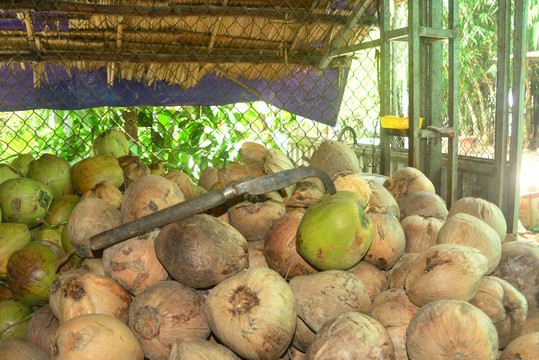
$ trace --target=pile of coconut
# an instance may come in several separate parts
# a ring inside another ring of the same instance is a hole
[[[95,139],[92,155],[71,166],[57,155],[45,154],[36,159],[27,153],[0,167],[0,279],[0,353],[7,359],[117,360],[258,359],[395,359],[399,360],[466,359],[536,359],[539,352],[539,329],[537,303],[539,296],[539,246],[527,241],[506,241],[506,221],[498,206],[479,198],[461,198],[449,210],[429,179],[415,168],[403,168],[381,182],[362,175],[355,151],[343,143],[324,140],[309,160],[311,165],[323,169],[332,177],[338,191],[331,196],[319,179],[307,179],[289,187],[260,196],[238,197],[207,212],[193,215],[98,251],[90,249],[90,237],[205,193],[295,167],[283,151],[248,142],[240,146],[240,161],[218,168],[207,167],[196,182],[180,170],[145,163],[131,154],[123,132],[111,129]]]

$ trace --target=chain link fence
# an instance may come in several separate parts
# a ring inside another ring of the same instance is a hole
[[[70,1],[63,9],[53,1],[0,1],[1,54],[0,87],[4,89],[0,101],[3,109],[14,110],[0,113],[0,162],[8,163],[19,154],[30,153],[36,157],[44,153],[54,153],[73,163],[91,155],[92,140],[108,128],[121,128],[129,139],[132,153],[149,162],[161,162],[196,176],[206,166],[220,166],[238,160],[238,150],[243,142],[250,141],[281,149],[298,165],[306,164],[317,145],[324,140],[341,140],[353,147],[362,160],[362,171],[379,172],[379,134],[378,47],[356,51],[340,62],[336,56],[330,65],[342,90],[340,105],[328,100],[326,109],[314,98],[312,107],[322,113],[335,112],[338,120],[334,126],[323,124],[297,112],[284,110],[287,100],[281,100],[281,106],[257,99],[279,96],[287,88],[270,88],[268,84],[292,77],[301,83],[310,81],[303,69],[316,67],[336,43],[343,47],[379,39],[379,32],[376,26],[377,1],[330,1],[312,2],[260,1],[254,0],[247,3],[224,1],[198,2]],[[496,67],[496,17],[497,5],[495,0],[480,2],[461,0],[461,67],[459,155],[492,159],[494,155],[494,130]],[[392,108],[395,116],[407,116],[407,45],[395,42],[392,46]],[[392,28],[405,27],[407,20],[407,2],[396,2],[392,11]],[[351,34],[340,42],[336,40],[351,17],[361,6],[363,11]],[[197,103],[195,97],[179,97],[194,88],[207,92],[202,97],[216,100],[213,104]],[[20,84],[31,81],[31,89],[41,89],[38,102]],[[171,99],[182,106],[144,106],[158,99],[165,103]],[[407,149],[406,139],[393,139],[392,148]],[[229,91],[231,82],[248,94],[240,97]],[[48,101],[59,105],[53,110],[41,106]],[[298,95],[292,88],[288,97],[293,100]],[[310,100],[307,92],[297,103]]]

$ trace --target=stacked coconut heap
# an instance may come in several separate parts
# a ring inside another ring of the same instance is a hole
[[[469,359],[535,359],[538,352],[539,247],[526,241],[504,242],[507,225],[498,207],[482,199],[466,198],[457,201],[449,212],[428,178],[414,168],[402,168],[383,184],[361,177],[357,158],[349,146],[325,140],[312,156],[310,163],[331,175],[339,192],[330,196],[319,179],[307,179],[288,188],[261,196],[237,198],[206,213],[194,215],[97,252],[90,249],[89,237],[209,191],[295,167],[282,151],[246,142],[240,149],[241,163],[232,163],[220,169],[204,168],[197,185],[183,172],[150,166],[128,153],[127,141],[121,132],[112,130],[100,135],[93,144],[94,155],[71,167],[58,156],[46,154],[37,159],[24,155],[0,167],[0,274],[3,283],[0,310],[0,352],[6,359],[154,359]]]

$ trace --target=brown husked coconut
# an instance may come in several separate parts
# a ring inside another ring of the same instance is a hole
[[[177,184],[160,176],[154,175],[148,175],[137,179],[133,182],[125,192],[122,200],[121,209],[121,218],[123,223],[127,223],[184,201],[184,196]]]
[[[93,156],[82,160],[73,167],[72,174],[72,180],[78,193],[82,194],[89,190],[102,181],[108,181],[118,188],[124,183],[124,174],[122,169],[119,164],[117,159],[111,156]]]
[[[111,315],[103,314],[90,314],[75,317],[61,325],[51,339],[52,347],[52,359],[63,360],[144,360],[144,355],[142,349],[135,336],[126,324]]]
[[[217,174],[218,182],[218,188],[225,188],[228,186],[239,183],[247,179],[251,178],[248,173],[247,168],[244,164],[233,163],[229,163],[222,168],[218,170]],[[213,190],[216,184],[213,184],[209,190]]]
[[[389,190],[397,202],[415,192],[422,191],[426,191],[431,193],[435,193],[435,189],[433,183],[418,169],[411,167],[405,167],[398,170],[389,178],[384,182],[384,187]],[[403,219],[406,216],[402,216]]]
[[[235,228],[244,236],[247,241],[251,241],[264,240],[270,228],[275,221],[285,214],[286,210],[286,206],[281,202],[270,200],[267,201],[257,202],[244,201],[228,209],[228,218],[229,224]]]
[[[51,356],[51,337],[59,326],[59,322],[50,308],[48,304],[40,307],[33,313],[26,332],[25,341],[35,346],[44,351],[47,355]]]
[[[438,300],[427,304],[419,309],[412,318],[408,326],[407,335],[407,350],[409,358],[414,360],[451,359],[482,360],[495,360],[498,348],[498,340],[495,327],[489,317],[476,307],[464,301],[456,300]]]
[[[502,253],[499,265],[490,275],[504,279],[512,285],[524,295],[528,303],[528,309],[536,309],[539,305],[539,244],[526,241],[516,241],[502,245]]]
[[[285,280],[273,270],[261,267],[245,270],[223,281],[210,290],[206,300],[206,311],[210,325],[212,331],[223,344],[243,358],[250,360],[272,360],[277,359],[286,352],[292,340],[296,324],[296,303],[294,294]]]
[[[301,212],[290,212],[285,214],[275,221],[268,232],[264,242],[264,254],[269,268],[273,269],[286,279],[290,279],[296,276],[312,274],[318,272],[310,265],[297,253],[296,246],[296,234],[303,215]]]
[[[49,304],[52,311],[58,319],[61,325],[70,319],[85,314],[107,314],[115,317],[127,324],[128,319],[129,309],[131,303],[131,295],[117,282],[110,278],[83,270],[70,270],[59,275],[57,279],[51,284],[49,291]]]
[[[87,198],[94,197],[100,198],[106,201],[110,204],[116,209],[120,210],[123,196],[122,192],[116,186],[111,183],[107,181],[103,181],[98,183],[92,188],[88,190],[82,194],[80,200],[83,200]]]
[[[401,360],[408,360],[406,349],[406,330],[411,319],[419,308],[409,300],[404,289],[390,289],[381,293],[374,299],[371,313],[373,318],[377,320],[387,329],[395,348],[396,359]]]
[[[102,262],[104,271],[107,276],[115,280],[131,293],[135,294],[153,284],[168,279],[168,274],[166,270],[157,258],[155,251],[155,245],[154,241],[159,233],[159,231],[153,231],[124,241],[105,249],[103,253],[103,258]]]
[[[399,288],[403,289],[406,278],[414,262],[419,255],[419,253],[405,253],[401,257],[390,271],[388,278],[388,287],[391,289],[395,288]]]
[[[148,166],[150,170],[150,174],[153,175],[157,175],[161,176],[162,175],[166,172],[165,165],[165,164],[158,160],[159,161],[153,162],[151,162]]]
[[[236,229],[220,220],[209,215],[197,214],[174,222],[163,227],[155,241],[155,248],[157,257],[172,278],[188,286],[198,289],[208,288],[216,284],[248,267],[247,248],[247,241]]]
[[[13,297],[13,295],[10,290],[10,289],[1,285],[0,286],[0,300],[3,300],[8,298]]]
[[[439,230],[444,223],[444,221],[434,217],[426,217],[418,215],[411,215],[401,220],[401,226],[404,232],[406,240],[405,253],[420,253],[426,250],[430,247],[436,245],[436,242]]]
[[[321,327],[328,321],[336,316],[347,312],[356,311],[363,313],[369,313],[371,306],[371,302],[366,290],[360,280],[352,274],[342,270],[329,270],[310,275],[297,276],[290,280],[289,284],[293,291],[296,298],[297,308],[297,314],[313,331],[318,332]]]
[[[371,189],[371,194],[368,200],[368,204],[380,208],[385,208],[389,212],[399,219],[400,219],[400,210],[398,204],[396,200],[392,195],[383,185],[376,181],[372,180],[368,180],[368,184]]]
[[[142,161],[139,157],[132,155],[125,155],[118,158],[118,162],[124,173],[124,187],[126,188],[130,186],[135,180],[143,176],[151,175],[150,169],[147,164]]]
[[[372,191],[367,181],[359,174],[355,173],[351,171],[343,171],[334,175],[332,179],[335,185],[337,191],[350,191],[355,192],[361,195],[366,203],[369,201]]]
[[[200,174],[197,184],[206,190],[209,191],[211,190],[212,186],[216,184],[219,180],[217,174],[219,170],[219,169],[210,166],[203,169]]]
[[[266,175],[272,174],[286,170],[293,169],[295,166],[285,153],[279,149],[270,148],[265,152],[264,157],[264,163],[262,167],[263,173]],[[288,187],[281,190],[281,194],[285,197],[289,199],[292,195],[295,185],[292,185]]]
[[[371,301],[380,293],[388,288],[388,281],[386,273],[382,271],[378,268],[370,263],[365,261],[361,261],[351,268],[346,271],[356,276],[363,284]]]
[[[300,317],[296,317],[296,327],[294,335],[292,342],[292,346],[301,351],[302,352],[306,352],[309,346],[316,334],[312,329],[311,330]]]
[[[177,340],[172,349],[168,360],[240,360],[233,352],[224,346],[207,340],[200,340],[190,339],[188,340]]]
[[[394,347],[388,332],[378,321],[367,315],[356,312],[349,312],[338,316],[327,322],[316,335],[312,341],[306,353],[306,360],[359,359],[395,359]]]
[[[423,252],[415,259],[405,280],[405,288],[408,296],[413,303],[420,307],[432,301],[444,299],[451,299],[467,301],[471,300],[476,292],[482,277],[487,273],[488,260],[476,249],[458,244],[440,244],[432,247]]]
[[[391,213],[383,210],[377,209],[373,207],[367,213],[370,220],[373,225],[373,235],[372,242],[365,256],[364,260],[376,266],[382,270],[387,270],[393,267],[403,254],[405,247],[405,235],[400,224],[398,219]]]
[[[192,179],[188,175],[181,171],[177,169],[172,169],[163,175],[163,177],[174,182],[178,185],[184,196],[185,200],[192,199],[195,195],[193,188],[194,183]]]
[[[419,215],[425,217],[434,217],[444,221],[447,217],[448,211],[444,200],[436,194],[428,191],[417,191],[407,196],[399,201],[399,206],[401,213],[401,218],[405,218],[412,215]]]
[[[287,353],[288,357],[289,360],[304,360],[305,358],[305,353],[299,350],[292,346],[288,349]]]
[[[483,311],[492,321],[497,330],[498,338],[499,348],[502,349],[520,334],[526,320],[528,307],[527,302],[523,295],[507,281],[493,276],[486,276],[481,279],[476,295],[470,300],[470,304],[474,305]]]
[[[520,336],[513,340],[503,351],[498,360],[536,360],[538,356],[539,352],[539,332],[535,332]]]
[[[325,171],[331,177],[340,172],[345,171],[350,171],[354,173],[359,173],[360,171],[359,160],[353,149],[349,146],[341,142],[332,140],[325,140],[320,145],[313,153],[310,160],[310,166],[317,167]]]
[[[16,360],[14,359],[29,360],[49,360],[49,356],[41,349],[27,342],[19,340],[15,338],[8,338],[0,340],[0,353],[3,359]]]
[[[259,240],[257,241],[251,241],[247,242],[247,250],[248,256],[249,268],[258,267],[268,267],[265,257],[264,252],[264,240]]]
[[[528,311],[527,315],[526,320],[520,334],[520,336],[531,333],[535,332],[539,332],[539,308],[535,308],[533,309],[528,307]]]
[[[255,177],[259,177],[264,175],[263,168],[264,160],[264,156],[267,150],[266,147],[260,144],[252,142],[244,142],[241,147],[239,151],[239,155],[242,161],[246,166],[249,176]]]
[[[318,189],[312,188],[308,188],[300,190],[295,189],[291,197],[287,203],[287,212],[298,211],[304,213],[309,206],[325,194]]]
[[[162,281],[148,287],[136,295],[129,311],[129,325],[143,349],[146,357],[155,360],[168,360],[172,348],[178,339],[205,339],[211,334],[204,307],[204,297],[193,289],[174,281]]]
[[[437,240],[438,244],[450,243],[468,246],[478,249],[488,260],[488,265],[487,274],[490,274],[497,266],[501,257],[501,243],[498,236],[494,230],[483,221],[471,215],[464,213],[458,213],[448,219],[440,229],[438,233]]]
[[[90,244],[90,237],[97,234],[121,225],[122,222],[120,212],[106,201],[100,198],[87,198],[79,202],[72,211],[68,221],[68,237],[77,255],[81,257],[95,257],[100,253],[92,251]]]
[[[102,258],[84,258],[80,263],[80,269],[84,270],[100,275],[105,276],[104,267]]]
[[[482,220],[494,229],[499,236],[502,243],[504,239],[507,231],[507,224],[504,215],[498,206],[482,198],[470,197],[466,197],[458,200],[452,205],[448,215],[448,218],[458,213],[466,213],[474,216]]]

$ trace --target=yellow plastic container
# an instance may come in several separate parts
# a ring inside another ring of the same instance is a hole
[[[409,117],[403,118],[392,116],[382,116],[381,119],[381,125],[383,128],[398,129],[408,129],[409,127]],[[422,123],[424,119],[420,117],[419,120],[419,128],[423,127],[422,126]]]

